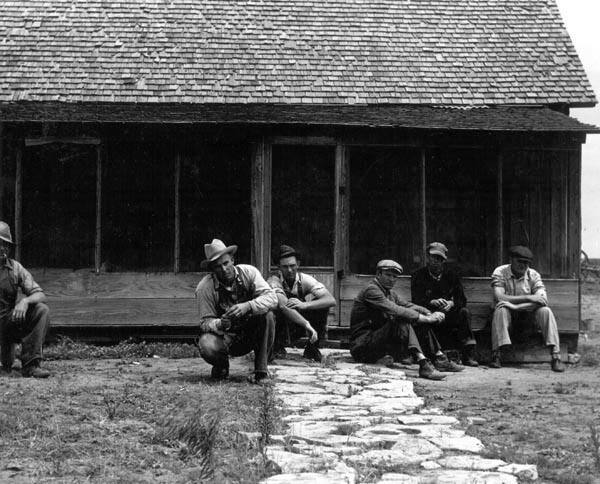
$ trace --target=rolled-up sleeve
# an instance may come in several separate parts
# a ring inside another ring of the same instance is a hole
[[[197,309],[200,320],[200,332],[218,332],[216,325],[219,321],[217,314],[218,297],[213,285],[212,276],[208,275],[200,281],[195,292]]]
[[[237,270],[244,272],[245,278],[253,284],[254,288],[252,299],[248,302],[250,305],[252,314],[257,315],[264,314],[276,308],[278,303],[277,297],[275,292],[264,279],[258,269],[250,265],[239,265]]]
[[[395,303],[386,298],[382,291],[375,287],[368,287],[363,296],[365,303],[380,311],[384,314],[389,316],[398,317],[413,322],[417,321],[419,317],[419,312],[415,309],[398,304]]]
[[[491,286],[494,287],[501,287],[506,289],[506,278],[503,272],[502,267],[501,265],[500,267],[496,268],[492,274],[491,279]]]
[[[41,288],[35,281],[32,276],[30,272],[26,269],[17,261],[13,261],[13,265],[14,273],[16,278],[17,284],[21,289],[23,293],[27,297],[35,293],[44,291]]]
[[[314,299],[318,299],[324,296],[328,292],[325,286],[315,278],[307,274],[302,274],[302,282],[304,293],[309,293]]]
[[[277,275],[273,275],[268,278],[267,282],[270,287],[275,291],[276,295],[281,295],[285,296],[285,291],[284,291],[282,283],[280,279]]]
[[[531,294],[536,294],[542,296],[547,300],[547,292],[540,275],[538,272],[532,269],[529,269],[530,285],[531,290]]]

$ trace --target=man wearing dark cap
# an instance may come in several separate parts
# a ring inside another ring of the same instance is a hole
[[[329,308],[335,306],[336,301],[324,285],[311,276],[299,271],[300,255],[293,247],[286,245],[281,245],[277,259],[279,267],[278,272],[268,279],[269,285],[275,290],[278,300],[278,309],[272,315],[276,320],[276,336],[274,348],[274,357],[285,356],[285,343],[291,343],[303,334],[308,337],[303,356],[308,359],[320,362],[322,357],[319,347],[326,333]]]
[[[492,275],[492,287],[496,304],[492,321],[492,346],[493,354],[490,368],[501,368],[501,348],[511,344],[510,332],[518,331],[523,332],[533,325],[534,330],[541,331],[543,339],[551,354],[551,367],[553,371],[560,372],[565,370],[560,358],[560,341],[556,322],[553,312],[548,306],[546,290],[539,273],[530,267],[533,255],[529,248],[522,246],[514,246],[509,249],[510,263],[496,268]]]
[[[237,250],[237,245],[227,246],[219,239],[213,239],[211,243],[204,245],[206,258],[202,263],[202,268],[207,268],[212,272],[201,280],[195,291],[199,315],[201,319],[198,346],[202,357],[213,366],[211,376],[215,379],[223,379],[229,377],[229,356],[241,356],[254,350],[254,374],[249,380],[254,383],[262,383],[268,376],[268,357],[272,350],[274,331],[273,321],[265,316],[269,311],[277,307],[276,295],[263,278],[256,267],[243,264],[235,265],[233,256]]]
[[[411,298],[414,303],[425,307],[432,311],[442,311],[446,317],[443,323],[435,327],[435,332],[439,339],[444,345],[453,344],[457,339],[460,344],[463,352],[463,364],[467,366],[478,366],[475,356],[475,349],[476,341],[471,328],[471,315],[466,306],[466,299],[460,278],[453,272],[447,269],[445,264],[448,250],[444,243],[434,242],[427,246],[427,265],[413,273],[411,280]],[[434,364],[440,371],[455,371],[463,368],[452,363],[443,354],[434,359]]]
[[[42,348],[49,325],[49,307],[44,303],[46,296],[29,272],[17,261],[9,258],[9,253],[13,243],[9,226],[4,222],[0,221],[0,356],[3,373],[11,373],[15,357],[15,343],[21,343],[21,372],[24,377],[46,378],[51,374],[39,366],[42,359]],[[25,297],[17,301],[19,288]]]
[[[419,377],[438,381],[446,377],[439,373],[425,356],[421,347],[421,341],[432,347],[434,354],[440,347],[430,327],[444,320],[444,313],[437,311],[432,313],[426,308],[402,300],[392,289],[403,272],[401,265],[392,260],[380,260],[377,265],[375,278],[358,294],[354,301],[351,313],[350,353],[357,362],[370,363],[399,360],[409,355],[419,363]],[[420,332],[420,338],[416,335],[415,328]]]

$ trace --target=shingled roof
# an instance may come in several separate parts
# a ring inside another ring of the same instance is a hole
[[[31,101],[134,103],[268,103],[310,105],[395,104],[462,106],[495,105],[545,105],[559,103],[575,106],[592,106],[597,101],[553,0],[118,0],[23,0],[2,2],[0,18],[0,102]]]

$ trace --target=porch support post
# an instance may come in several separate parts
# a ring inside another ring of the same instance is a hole
[[[272,170],[271,145],[266,143],[264,138],[252,145],[251,196],[252,226],[252,262],[266,277],[270,271],[271,218],[271,178]]]
[[[0,121],[0,220],[4,220],[4,212],[3,208],[4,202],[4,135],[4,123]]]
[[[97,145],[96,148],[96,217],[95,240],[95,272],[100,274],[101,266],[101,256],[102,258],[101,246],[102,236],[101,238],[102,226],[102,213],[101,209],[102,205],[102,152],[101,145]]]
[[[504,262],[504,233],[503,235],[504,227],[503,204],[503,155],[500,151],[497,156],[497,195],[496,199],[497,215],[497,262],[496,266],[501,266]]]
[[[335,213],[334,266],[334,296],[339,302],[341,289],[341,279],[350,272],[349,261],[349,217],[350,213],[349,166],[349,159],[347,149],[343,144],[338,142],[336,145],[335,158]],[[339,321],[340,314],[336,315]]]
[[[178,273],[180,270],[180,183],[181,161],[181,155],[177,153],[175,161],[174,190],[174,263],[174,273]]]
[[[421,243],[421,264],[425,264],[426,262],[427,229],[426,210],[426,159],[427,153],[426,148],[421,148],[420,171],[420,221]]]
[[[15,245],[15,259],[21,261],[22,235],[22,170],[23,148],[22,141],[19,139],[16,150],[16,163],[15,186],[15,223],[14,221],[15,233],[14,239]]]

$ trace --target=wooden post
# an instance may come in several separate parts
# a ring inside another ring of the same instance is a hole
[[[22,142],[19,140],[16,152],[16,164],[15,187],[15,232],[14,236],[15,250],[15,259],[21,261],[22,235],[22,169],[23,149]]]
[[[266,144],[263,138],[258,142],[253,144],[252,157],[251,184],[251,205],[253,228],[253,234],[251,243],[252,249],[252,262],[266,277],[270,268],[270,240],[271,218],[271,175],[272,171],[271,150],[270,145]]]
[[[175,219],[174,226],[174,273],[178,273],[180,269],[180,182],[181,160],[179,152],[176,157],[175,164],[174,191],[175,189],[174,198],[174,215]]]
[[[503,234],[504,227],[503,204],[503,155],[499,151],[497,158],[497,201],[496,199],[497,216],[497,266],[504,264],[504,232]]]
[[[421,148],[420,171],[420,218],[421,240],[421,265],[425,264],[426,260],[427,231],[426,210],[426,159],[427,153],[425,148]]]
[[[349,162],[347,149],[342,143],[337,143],[335,154],[335,221],[334,260],[334,296],[339,304],[341,292],[341,279],[350,272],[349,263],[349,204],[350,200],[349,185]],[[338,310],[337,319],[340,325],[341,311]]]
[[[3,208],[4,202],[4,179],[3,175],[4,171],[4,139],[3,135],[4,129],[4,123],[0,122],[0,220],[4,220],[4,212]]]
[[[101,208],[102,206],[102,150],[101,145],[97,145],[96,148],[96,217],[95,240],[95,272],[100,274],[101,266],[101,260],[102,254],[101,250],[102,212]]]
[[[262,264],[261,269],[266,278],[269,275],[271,264],[271,232],[272,192],[272,144],[264,142],[263,147],[264,152],[263,157],[264,168],[263,175],[263,199],[264,203],[263,210],[263,216],[264,220],[263,231]]]

